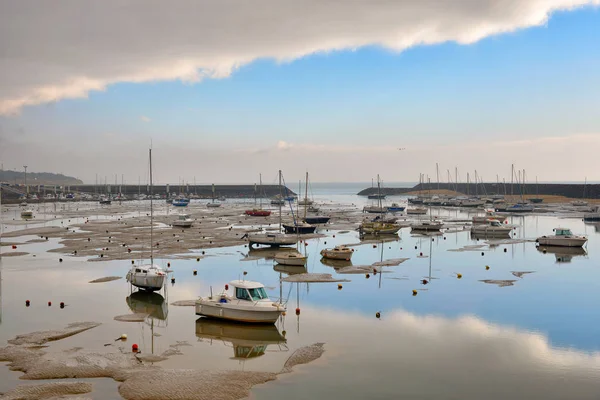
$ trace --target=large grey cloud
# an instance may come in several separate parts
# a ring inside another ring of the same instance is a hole
[[[107,0],[94,2],[77,0],[1,0],[0,8],[0,114],[16,114],[23,106],[41,104],[67,98],[85,97],[92,90],[103,90],[111,84],[119,82],[141,82],[178,79],[195,82],[207,77],[216,78],[228,76],[237,68],[260,58],[291,60],[313,53],[378,45],[398,51],[417,45],[453,41],[471,43],[491,35],[544,24],[552,12],[588,5],[598,5],[600,0],[305,0],[213,0]]]

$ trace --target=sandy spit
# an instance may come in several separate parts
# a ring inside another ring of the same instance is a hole
[[[15,345],[32,344],[41,345],[47,342],[52,341],[59,340],[82,332],[96,327],[100,325],[100,323],[92,322],[79,322],[70,324],[64,330],[58,330],[40,331],[21,335],[17,335],[14,339],[8,340],[8,343]]]
[[[2,257],[14,257],[27,255],[30,253],[26,252],[3,252],[2,255]]]
[[[328,282],[351,282],[346,279],[337,279],[333,278],[331,274],[323,273],[306,273],[302,274],[291,275],[281,280],[287,282],[307,282],[311,283]]]
[[[106,277],[100,278],[90,281],[88,282],[90,283],[101,283],[108,282],[121,279],[121,277],[117,276],[110,276]]]
[[[145,313],[132,313],[134,314],[129,314],[114,316],[114,320],[122,322],[143,322],[147,318],[149,314]]]
[[[37,385],[22,385],[4,394],[0,399],[5,400],[33,400],[57,398],[64,398],[62,396],[90,393],[92,390],[92,384],[84,382],[54,382]]]
[[[170,305],[175,306],[195,306],[196,300],[180,300],[178,301],[177,301],[170,303]]]
[[[534,273],[536,271],[511,271],[511,274],[516,277],[521,278],[525,275],[528,274]]]
[[[410,259],[408,258],[398,258],[396,259],[390,259],[378,262],[373,263],[372,265],[373,267],[390,266],[396,266]]]

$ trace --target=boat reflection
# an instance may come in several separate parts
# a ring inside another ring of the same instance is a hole
[[[274,259],[274,258],[277,253],[292,252],[298,251],[294,248],[281,247],[279,248],[250,248],[248,254],[244,257],[251,257],[254,259],[261,259],[270,260]]]
[[[556,261],[558,263],[566,263],[571,262],[573,257],[582,256],[587,256],[587,251],[582,247],[571,247],[549,246],[536,246],[537,250],[545,254],[550,253],[555,255]]]
[[[278,272],[283,273],[290,275],[302,274],[308,272],[306,267],[304,266],[293,266],[278,264],[273,265],[273,270]]]
[[[281,334],[275,325],[257,325],[241,324],[233,322],[220,321],[204,318],[200,318],[196,320],[196,336],[201,340],[208,340],[212,346],[213,341],[220,341],[227,346],[231,345],[233,349],[233,357],[230,359],[243,360],[254,359],[262,356],[268,351],[280,352],[281,351],[288,351],[285,337]]]
[[[364,243],[375,242],[379,243],[384,242],[396,242],[400,240],[400,238],[397,233],[393,233],[395,234],[381,234],[377,235],[371,234],[365,234],[360,237],[360,241]]]
[[[164,321],[167,319],[168,311],[168,306],[163,296],[154,292],[136,291],[126,298],[127,303],[132,312],[137,313],[143,313],[148,314],[148,318]]]
[[[353,266],[352,261],[348,260],[340,260],[325,258],[321,258],[320,262],[324,265],[329,266],[337,269],[338,268],[342,268],[350,266]]]

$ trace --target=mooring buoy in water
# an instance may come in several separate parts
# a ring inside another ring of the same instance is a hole
[[[458,273],[456,274],[458,279],[461,279],[462,278],[462,274]]]
[[[62,310],[65,306],[65,303],[64,302],[60,302],[60,307]]]
[[[300,308],[296,308],[295,313],[297,314],[295,315],[300,315]]]
[[[25,305],[26,303],[26,307],[29,307],[30,305],[30,300],[26,300]]]
[[[367,273],[365,276],[366,279],[369,279],[370,278],[370,274]]]
[[[47,301],[49,302],[47,303],[49,307],[53,304],[52,303],[51,301]]]
[[[343,284],[338,284],[338,290],[341,290],[343,286],[341,285]]]
[[[487,270],[491,269],[490,268],[489,265],[486,265],[485,268]]]
[[[418,294],[417,290],[413,289],[412,291],[412,295],[415,296]]]
[[[377,316],[375,317],[379,319],[381,315],[380,312],[376,312],[375,316]]]
[[[196,276],[197,274],[197,270],[193,270],[193,275]]]
[[[137,353],[139,350],[139,348],[137,344],[133,344],[132,347],[132,352]]]

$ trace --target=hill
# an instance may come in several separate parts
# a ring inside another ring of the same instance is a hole
[[[41,184],[46,185],[74,185],[83,184],[83,182],[79,179],[61,174],[58,174],[46,172],[27,172],[27,184],[32,186]],[[11,184],[25,184],[25,175],[23,171],[0,170],[0,182],[5,182]]]

